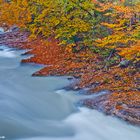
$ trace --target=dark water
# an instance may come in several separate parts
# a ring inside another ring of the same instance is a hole
[[[24,57],[20,55],[24,52],[23,51],[19,51],[9,48],[5,46],[0,46],[0,139],[11,140],[76,140],[140,140],[140,128],[135,127],[127,124],[115,118],[110,117],[102,114],[97,111],[81,107],[76,107],[75,104],[79,99],[85,98],[84,95],[77,95],[77,92],[61,90],[60,89],[69,84],[69,82],[66,77],[31,77],[32,73],[41,68],[41,66],[31,65],[21,65],[20,60]]]

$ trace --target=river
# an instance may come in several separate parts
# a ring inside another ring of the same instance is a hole
[[[86,98],[86,96],[78,94],[78,91],[66,91],[62,88],[66,86],[72,82],[68,80],[67,77],[32,77],[31,74],[39,69],[43,66],[31,64],[21,64],[20,61],[24,58],[30,56],[26,56],[20,55],[26,51],[21,50],[17,50],[6,46],[0,46],[0,140],[140,140],[140,128],[128,124],[118,119],[113,117],[107,116],[95,110],[93,110],[83,107],[78,106],[77,103],[80,99]]]

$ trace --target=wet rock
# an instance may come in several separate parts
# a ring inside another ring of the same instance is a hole
[[[116,80],[121,80],[122,79],[120,75],[115,75],[114,78]]]
[[[95,98],[89,99],[84,99],[86,100],[82,101],[83,105],[88,107],[92,109],[96,109],[108,115],[116,116],[126,121],[127,121],[132,124],[139,125],[140,127],[140,106],[134,105],[128,105],[120,101],[121,102],[117,102],[114,100],[115,101],[111,100],[110,101],[110,96],[113,96],[110,94],[105,94],[107,95],[102,95]]]
[[[11,32],[19,31],[19,28],[16,26],[12,26],[10,29]]]
[[[73,80],[75,78],[71,77],[66,78],[69,80]]]
[[[140,61],[139,61],[135,63],[136,68],[140,68]]]
[[[129,66],[130,62],[131,61],[126,60],[122,60],[119,64],[119,65],[121,68],[125,68]]]

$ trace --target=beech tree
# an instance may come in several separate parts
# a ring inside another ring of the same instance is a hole
[[[11,26],[16,25],[27,30],[31,33],[30,37],[34,38],[39,36],[43,39],[54,38],[59,41],[59,45],[70,51],[77,52],[86,48],[93,50],[93,49],[97,49],[100,54],[107,49],[114,52],[119,55],[133,61],[139,61],[140,57],[139,41],[140,35],[139,31],[140,27],[139,22],[140,24],[140,5],[137,1],[125,0],[119,0],[121,1],[113,0],[107,0],[109,1],[101,0],[46,0],[12,0],[8,1],[0,0],[0,16],[1,18],[0,25],[4,25]]]

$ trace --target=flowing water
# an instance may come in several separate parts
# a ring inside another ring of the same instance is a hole
[[[86,98],[86,96],[77,94],[79,92],[60,90],[65,86],[66,86],[71,82],[67,80],[67,77],[31,77],[31,74],[42,67],[37,65],[29,64],[24,65],[19,62],[25,57],[21,55],[24,51],[9,48],[5,46],[0,46],[0,140],[4,139],[5,140],[140,140],[140,128],[129,125],[124,122],[112,117],[106,116],[101,113],[97,111],[88,109],[83,107],[78,107],[76,103],[81,99]]]

